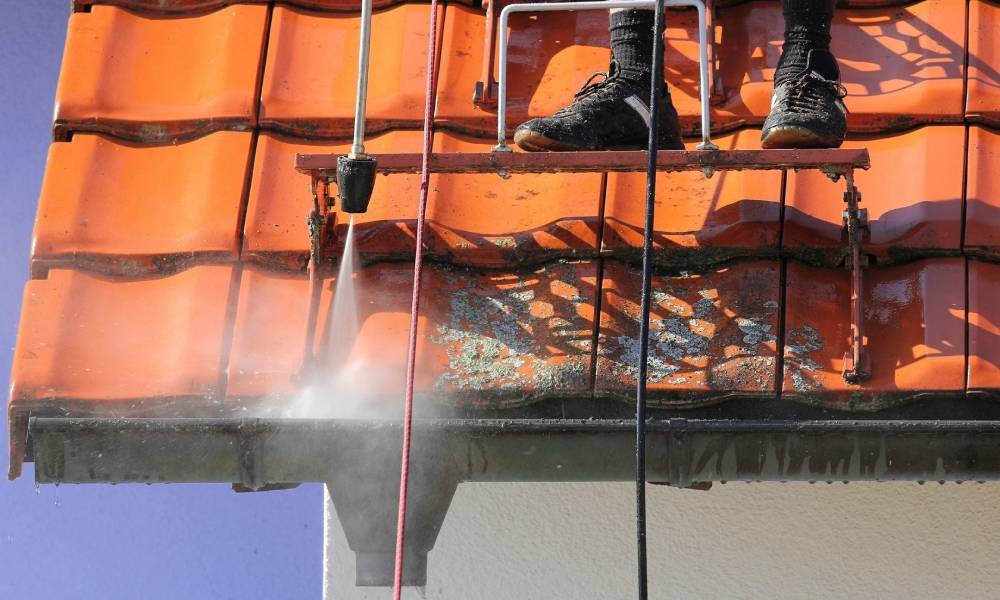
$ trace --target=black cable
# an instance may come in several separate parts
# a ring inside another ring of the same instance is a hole
[[[648,600],[646,533],[645,458],[646,390],[648,365],[650,306],[652,266],[652,241],[657,165],[659,114],[662,87],[664,43],[664,0],[656,0],[654,12],[654,42],[653,46],[647,172],[644,241],[642,258],[643,266],[639,337],[640,344],[636,399],[636,524],[638,571],[638,600]]]

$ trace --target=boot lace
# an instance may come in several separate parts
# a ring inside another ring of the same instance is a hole
[[[556,112],[554,116],[562,116],[574,112],[574,105],[578,101],[585,99],[607,89],[611,85],[620,80],[618,73],[618,68],[616,63],[612,61],[608,72],[594,72],[574,95],[574,102]]]
[[[785,82],[785,93],[782,99],[786,107],[791,110],[815,112],[826,104],[830,95],[834,95],[838,99],[842,99],[847,96],[847,89],[838,81],[828,80],[810,70],[804,71]]]

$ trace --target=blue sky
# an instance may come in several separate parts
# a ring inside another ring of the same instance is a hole
[[[0,484],[0,598],[202,599],[319,598],[322,590],[322,488],[317,483],[289,491],[237,495],[224,485],[94,486],[46,486],[36,490],[30,464],[20,480]],[[3,116],[0,126],[0,274],[4,283],[0,297],[0,379],[8,382],[23,285],[26,279],[32,226],[50,137],[53,101],[69,11],[69,0],[0,0],[0,108]],[[4,427],[2,473],[7,471],[6,431]]]

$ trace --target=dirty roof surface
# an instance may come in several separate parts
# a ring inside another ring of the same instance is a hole
[[[11,476],[20,473],[29,416],[211,416],[276,414],[298,394],[306,339],[309,181],[293,169],[294,154],[347,151],[352,123],[359,17],[352,1],[77,0],[69,26],[49,157],[39,207],[10,389]],[[759,407],[806,406],[867,415],[928,397],[955,403],[996,394],[1000,380],[1000,154],[1000,4],[991,0],[853,1],[837,14],[833,37],[848,94],[852,147],[869,147],[873,168],[857,176],[871,228],[863,303],[873,378],[862,385],[846,384],[841,374],[849,341],[850,277],[843,265],[842,188],[817,173],[749,172],[659,175],[650,382],[651,406],[687,411],[721,403],[747,415]],[[417,400],[426,410],[517,415],[538,407],[566,415],[573,402],[604,415],[629,406],[636,380],[643,174],[435,175],[431,179],[424,306],[419,324]],[[351,355],[400,373],[405,357],[418,176],[379,178],[369,212],[358,218],[359,333]],[[608,60],[606,18],[602,12],[512,16],[510,122],[551,113]],[[783,32],[779,1],[725,2],[714,20],[719,66],[712,117],[721,148],[757,148]],[[370,153],[419,152],[429,6],[416,3],[376,2],[368,117]],[[456,1],[439,8],[440,55],[434,145],[437,151],[489,151],[496,111],[470,101],[483,67],[484,10]],[[698,112],[695,13],[669,12],[666,76],[685,127],[693,134]],[[320,316],[319,356],[346,338],[327,323],[337,281],[331,264]],[[380,397],[401,403],[403,378],[371,377]],[[333,255],[340,253],[346,219],[339,218]]]

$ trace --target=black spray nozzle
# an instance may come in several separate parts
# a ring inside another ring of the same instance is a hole
[[[361,157],[339,156],[337,163],[337,177],[338,193],[342,210],[347,213],[363,213],[367,212],[373,191],[376,173],[376,159],[369,157]]]

